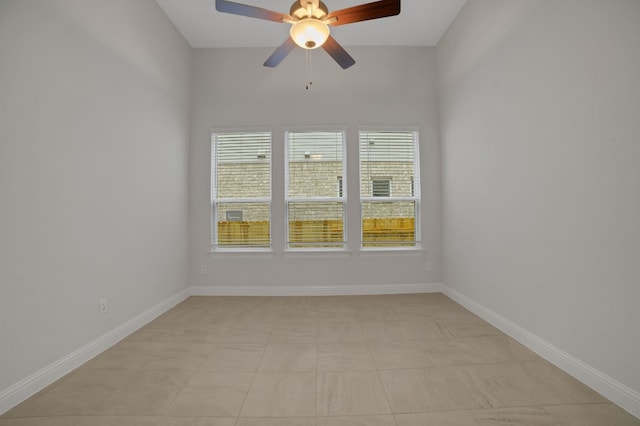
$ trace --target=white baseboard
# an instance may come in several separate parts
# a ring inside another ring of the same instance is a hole
[[[621,407],[636,417],[640,418],[640,393],[614,379],[580,360],[484,306],[478,303],[452,288],[442,284],[443,293],[470,311],[474,313],[564,371]]]
[[[348,285],[344,286],[336,285],[314,286],[305,286],[295,287],[289,286],[269,287],[247,286],[228,286],[194,287],[190,287],[190,295],[195,296],[322,296],[345,295],[372,295],[395,294],[430,293],[435,293],[442,292],[443,286],[439,283],[425,283],[421,284],[403,284],[381,285]]]
[[[184,300],[189,296],[189,290],[185,289],[155,306],[87,344],[5,389],[0,392],[0,415],[33,395],[112,346],[160,315]]]

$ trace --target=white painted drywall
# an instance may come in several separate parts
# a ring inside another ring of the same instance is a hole
[[[640,2],[626,0],[518,1],[514,0],[468,1],[438,46],[440,129],[442,137],[444,283],[634,390],[640,392],[640,308],[640,135]]]
[[[0,8],[0,391],[23,379],[187,287],[188,220],[188,117],[191,50],[159,7],[153,0],[46,0],[2,0]],[[98,299],[108,297],[109,313],[99,314]]]
[[[440,282],[440,202],[439,157],[436,108],[435,49],[415,47],[361,47],[348,49],[358,63],[344,71],[322,50],[312,51],[311,64],[313,86],[305,91],[305,57],[303,49],[295,49],[275,70],[261,66],[274,49],[195,49],[192,103],[191,168],[191,284],[200,287],[276,286],[287,287],[406,284]],[[347,232],[352,255],[344,258],[283,258],[284,226],[283,127],[308,125],[337,125],[347,127],[348,191]],[[424,256],[363,257],[358,253],[359,229],[357,134],[359,125],[418,126],[420,130],[422,173],[422,240],[433,269],[427,274]],[[266,259],[248,257],[210,257],[210,128],[227,128],[264,126],[273,130],[273,188],[272,229],[274,257]],[[201,274],[201,265],[208,265],[208,274]]]

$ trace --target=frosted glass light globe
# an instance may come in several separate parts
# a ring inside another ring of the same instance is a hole
[[[327,39],[330,33],[328,25],[316,19],[311,19],[307,18],[299,21],[292,25],[290,32],[291,37],[298,46],[307,49],[314,49],[322,46]]]

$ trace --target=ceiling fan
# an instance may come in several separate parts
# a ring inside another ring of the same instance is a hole
[[[336,26],[397,15],[400,13],[400,0],[381,0],[330,12],[321,0],[295,0],[288,15],[258,7],[224,0],[216,0],[216,11],[284,23],[291,23],[290,37],[274,51],[263,65],[269,67],[276,67],[286,56],[291,50],[297,46],[308,49],[322,48],[345,70],[356,62],[330,34],[329,26]]]

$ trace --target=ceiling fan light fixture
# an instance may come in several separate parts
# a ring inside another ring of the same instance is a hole
[[[308,18],[299,21],[292,25],[290,32],[290,36],[298,46],[307,49],[314,49],[323,45],[329,36],[330,32],[328,25],[317,19]]]

